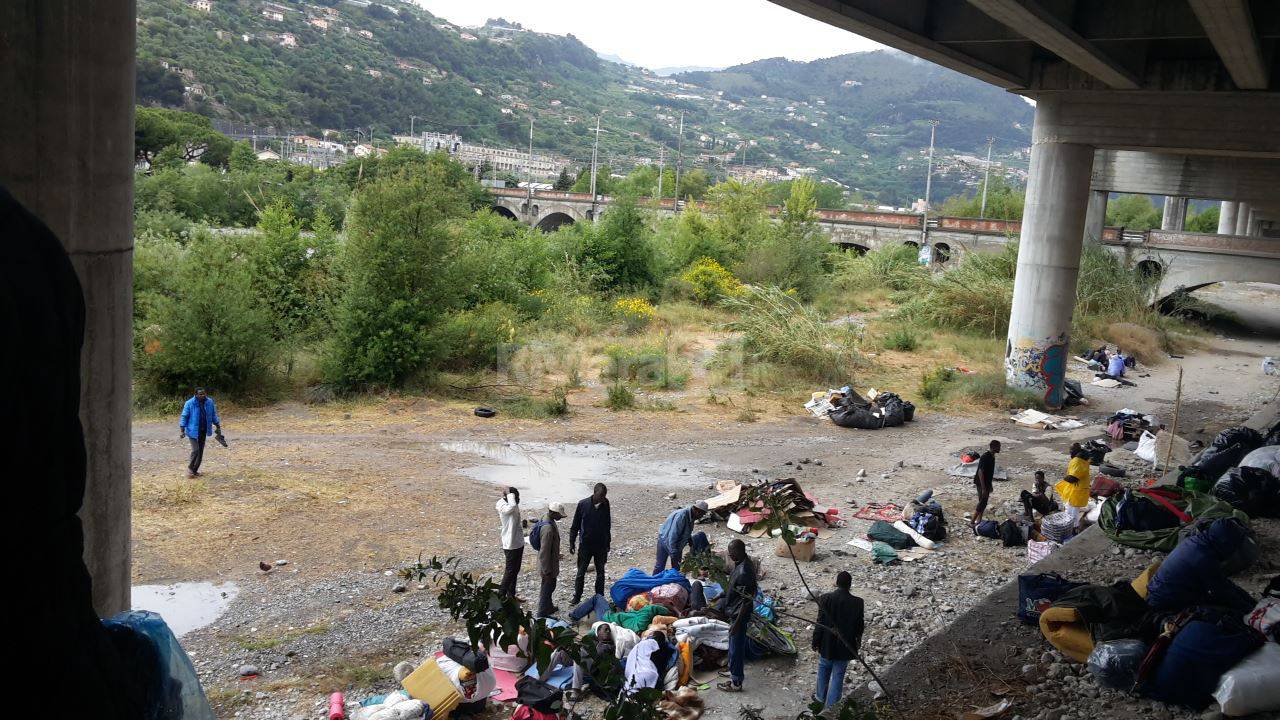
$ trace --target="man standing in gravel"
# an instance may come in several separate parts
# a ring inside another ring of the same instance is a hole
[[[536,615],[540,617],[551,617],[560,609],[552,604],[553,593],[557,584],[560,567],[560,537],[557,521],[565,516],[565,509],[563,504],[556,502],[549,504],[546,519],[535,526],[534,532],[539,534],[537,545],[539,570],[541,581],[538,608]]]
[[[499,592],[504,596],[515,597],[517,580],[522,560],[524,545],[519,504],[520,500],[519,490],[510,486],[497,502],[495,507],[499,515],[501,524],[501,544],[504,554],[505,567]]]
[[[993,485],[995,469],[995,455],[1000,452],[1001,444],[998,440],[992,440],[989,444],[989,449],[980,456],[974,478],[978,499],[970,523],[971,529],[981,521],[993,489]]]
[[[725,692],[741,692],[743,684],[748,622],[753,612],[758,585],[755,565],[748,556],[745,545],[741,539],[734,539],[728,544],[727,551],[730,558],[735,564],[729,578],[725,593],[715,609],[730,625],[728,648],[728,666],[730,679],[717,685],[718,689]]]
[[[705,501],[699,501],[690,506],[673,511],[666,519],[660,528],[657,540],[656,559],[653,574],[656,575],[666,569],[669,559],[671,567],[678,570],[682,560],[684,549],[691,544],[693,524],[707,512],[708,506]]]
[[[848,664],[857,654],[864,628],[864,604],[862,599],[851,594],[851,574],[842,570],[836,577],[836,589],[821,596],[818,602],[818,615],[812,638],[812,649],[819,654],[817,685],[814,699],[824,704],[824,710],[835,706],[841,698],[844,680]]]
[[[569,551],[571,555],[575,553],[575,546],[578,553],[577,569],[572,606],[580,604],[584,590],[585,577],[588,564],[595,563],[595,594],[603,596],[605,589],[605,566],[611,543],[611,514],[605,483],[597,483],[594,487],[592,496],[580,500],[576,507],[570,530]]]

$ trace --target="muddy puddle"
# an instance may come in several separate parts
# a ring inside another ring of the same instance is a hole
[[[463,441],[442,443],[441,447],[447,451],[478,456],[493,461],[461,469],[463,475],[500,487],[513,486],[520,490],[523,504],[543,504],[553,501],[572,503],[588,495],[596,482],[648,485],[666,488],[696,487],[702,490],[711,482],[700,468],[685,464],[655,461],[603,444],[574,444],[481,442]]]
[[[234,583],[215,584],[207,582],[191,582],[166,585],[140,585],[132,587],[131,598],[132,609],[146,610],[158,613],[178,638],[190,631],[207,626],[221,616],[240,591]]]

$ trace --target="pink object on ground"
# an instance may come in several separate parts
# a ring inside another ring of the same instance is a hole
[[[329,720],[345,720],[345,699],[343,693],[339,691],[331,694],[329,701]]]

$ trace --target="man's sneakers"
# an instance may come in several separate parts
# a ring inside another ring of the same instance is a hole
[[[743,688],[741,684],[734,683],[731,679],[717,684],[716,688],[723,692],[732,693],[742,692]]]

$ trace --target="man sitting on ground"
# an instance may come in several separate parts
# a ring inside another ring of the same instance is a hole
[[[1037,470],[1034,475],[1034,491],[1023,490],[1020,495],[1020,499],[1024,507],[1024,513],[1028,519],[1033,519],[1033,510],[1043,516],[1059,511],[1059,506],[1047,493],[1048,485],[1043,471]]]

